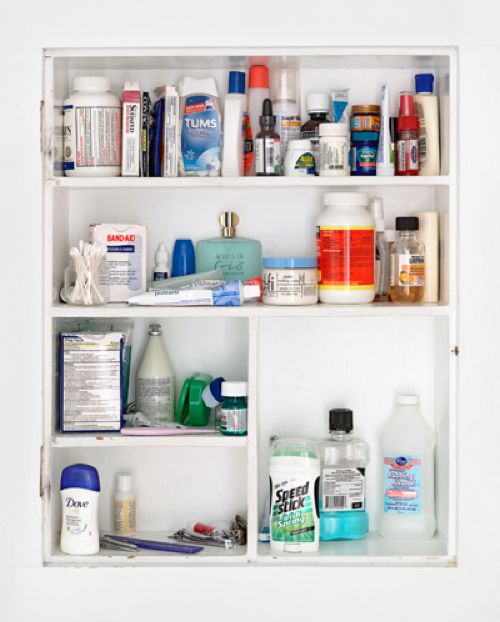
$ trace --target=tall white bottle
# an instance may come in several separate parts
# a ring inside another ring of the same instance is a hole
[[[136,375],[136,408],[154,423],[174,422],[175,402],[175,380],[174,373],[162,336],[162,327],[158,324],[151,324],[149,330],[149,339]]]
[[[269,71],[267,67],[263,65],[251,65],[249,72],[248,99],[248,110],[253,141],[253,147],[254,151],[251,166],[249,171],[249,175],[255,175],[255,139],[260,130],[260,121],[259,119],[262,114],[263,106],[263,100],[270,99],[269,80]]]
[[[288,143],[292,140],[299,140],[301,127],[298,87],[298,78],[296,69],[283,68],[275,70],[272,75],[272,84],[273,110],[276,117],[276,122],[275,131],[280,137],[282,172],[284,169],[284,162]]]
[[[230,71],[228,91],[225,100],[224,119],[222,176],[229,177],[244,176],[244,120],[246,116],[245,73],[240,71]]]
[[[425,176],[440,175],[440,154],[439,125],[438,104],[437,97],[433,92],[434,74],[417,74],[415,77],[416,88],[415,103],[416,112],[419,123],[419,174]]]
[[[418,241],[424,245],[425,264],[424,295],[422,301],[428,303],[437,303],[439,300],[439,276],[440,272],[439,251],[439,213],[430,211],[423,211],[413,214],[419,218],[419,229],[416,236]]]
[[[432,538],[436,528],[434,501],[434,463],[435,435],[420,414],[418,405],[419,401],[418,397],[413,395],[400,395],[397,399],[395,411],[383,430],[380,439],[382,454],[383,482],[383,503],[380,526],[380,534],[385,538],[399,540],[420,540]]]

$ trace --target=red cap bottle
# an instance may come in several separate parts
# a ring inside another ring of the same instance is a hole
[[[269,88],[269,71],[267,67],[263,65],[254,65],[250,67],[249,74],[249,88]]]
[[[400,92],[400,98],[399,115],[396,124],[396,131],[399,132],[407,130],[410,131],[418,131],[419,128],[418,119],[415,112],[415,105],[414,94],[407,92]]]

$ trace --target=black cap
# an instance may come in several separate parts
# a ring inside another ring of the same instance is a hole
[[[341,408],[334,408],[329,411],[329,431],[343,431],[347,433],[351,432],[353,428],[353,411],[349,409]]]
[[[414,216],[408,217],[397,217],[395,221],[396,223],[396,230],[401,231],[419,231],[419,218]]]
[[[390,133],[391,141],[395,143],[396,131],[396,127],[397,117],[390,117],[389,122]]]
[[[262,114],[259,119],[260,124],[264,124],[275,123],[276,119],[273,115],[272,102],[270,99],[266,98],[263,102]]]

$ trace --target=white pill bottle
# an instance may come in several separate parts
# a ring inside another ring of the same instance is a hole
[[[85,464],[74,464],[67,467],[62,471],[60,485],[62,505],[61,546],[61,552],[72,555],[91,555],[99,552],[98,503],[100,488],[99,476],[95,467]]]
[[[76,77],[74,81],[74,91],[64,102],[64,172],[66,176],[121,176],[121,100],[112,93],[110,79],[106,77]]]
[[[320,302],[334,304],[360,304],[372,302],[375,296],[374,277],[374,267],[375,255],[374,251],[375,235],[374,218],[368,209],[369,199],[365,193],[345,192],[331,192],[324,196],[324,208],[316,222],[316,238],[318,265],[319,297]]]

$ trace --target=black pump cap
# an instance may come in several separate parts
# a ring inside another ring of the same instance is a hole
[[[419,231],[419,217],[409,216],[411,217],[397,217],[395,223],[396,221],[396,230],[401,231]]]
[[[353,411],[349,409],[341,408],[334,408],[329,411],[329,431],[343,431],[347,433],[351,432],[353,428]]]
[[[264,124],[275,123],[277,118],[273,115],[272,102],[269,98],[263,100],[262,114],[259,118],[260,125]]]

